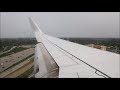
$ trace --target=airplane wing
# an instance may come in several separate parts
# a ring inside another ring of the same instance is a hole
[[[54,37],[44,34],[39,28],[35,22],[32,18],[30,18],[30,22],[35,34],[35,36],[38,42],[35,49],[35,62],[34,67],[35,77],[38,78],[120,78],[120,73],[119,69],[120,65],[120,59],[119,61],[120,55],[118,54],[117,54],[110,52],[97,49],[86,46],[79,44],[71,42]]]

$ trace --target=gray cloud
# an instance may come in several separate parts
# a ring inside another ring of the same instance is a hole
[[[60,37],[105,37],[111,37],[116,38],[120,37],[119,32],[119,12],[1,12],[1,37],[6,38],[27,37],[34,37],[34,35],[29,23],[28,17],[33,16],[36,22],[42,30],[45,33],[53,36]]]

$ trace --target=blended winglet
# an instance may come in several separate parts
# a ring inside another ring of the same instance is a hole
[[[42,39],[41,38],[44,34],[41,30],[31,16],[30,18],[29,16],[29,20],[32,28],[34,32],[35,36],[37,40],[37,42],[42,42]]]
[[[31,16],[30,18],[29,16],[29,19],[32,29],[36,31],[34,32],[39,32],[40,34],[44,34],[43,33],[36,23]]]

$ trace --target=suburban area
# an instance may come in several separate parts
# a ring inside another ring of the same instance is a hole
[[[34,67],[33,69],[34,65],[33,67],[34,63],[34,53],[35,43],[34,45],[35,39],[1,39],[0,50],[0,78],[29,78],[33,77],[33,73]]]
[[[0,78],[34,78],[34,58],[35,46],[37,43],[36,39],[34,38],[26,38],[11,39],[7,39],[5,38],[0,40]],[[120,46],[119,39],[104,39],[92,38],[94,39],[86,38],[61,38],[63,39],[77,43],[85,45],[90,47],[99,49],[112,52],[115,53],[120,53]]]

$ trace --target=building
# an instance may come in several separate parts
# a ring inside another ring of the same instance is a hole
[[[87,46],[99,49],[107,51],[106,50],[107,47],[102,45],[89,44]]]

